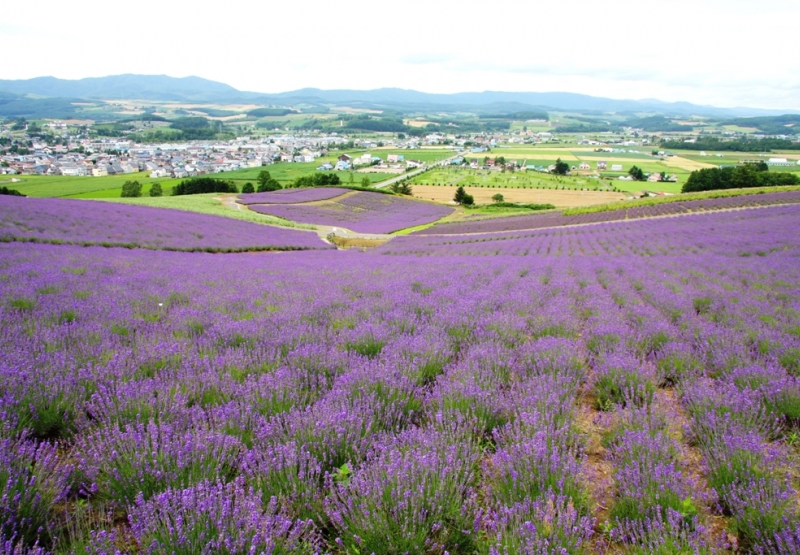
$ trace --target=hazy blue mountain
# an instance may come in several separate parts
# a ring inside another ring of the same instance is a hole
[[[65,80],[52,77],[42,77],[25,80],[0,80],[0,90],[18,94],[30,94],[55,98],[168,100],[200,102],[236,102],[245,101],[267,105],[346,105],[409,111],[450,111],[457,110],[483,112],[504,105],[513,106],[515,111],[530,109],[569,110],[601,112],[632,113],[650,112],[672,116],[702,115],[720,117],[757,116],[781,115],[787,111],[744,108],[721,108],[697,105],[686,102],[665,102],[653,99],[637,100],[618,100],[564,92],[511,92],[491,91],[448,94],[434,94],[396,88],[385,88],[373,90],[326,90],[310,88],[275,94],[240,91],[226,84],[197,77],[176,78],[164,76],[126,74],[106,77]]]
[[[32,94],[51,97],[63,97],[112,100],[125,99],[160,100],[195,101],[200,102],[233,100],[238,98],[243,94],[229,85],[197,77],[174,78],[162,75],[143,75],[125,74],[113,76],[75,80],[67,80],[50,77],[41,77],[25,80],[0,80],[0,90],[20,94]]]
[[[721,108],[697,105],[686,102],[671,103],[652,99],[642,100],[619,100],[565,92],[505,92],[493,91],[447,94],[434,94],[402,89],[388,88],[365,91],[349,90],[325,90],[308,88],[289,92],[262,96],[266,99],[312,103],[316,102],[328,104],[359,103],[365,106],[401,109],[405,107],[415,107],[419,109],[473,109],[492,104],[505,104],[543,109],[612,112],[652,112],[678,116],[700,115],[721,117],[784,114],[786,110],[769,110],[750,108]]]

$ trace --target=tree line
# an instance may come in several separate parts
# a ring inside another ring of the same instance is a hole
[[[781,172],[768,172],[766,164],[746,164],[741,166],[717,168],[706,168],[692,172],[682,188],[683,193],[726,189],[797,185],[800,184],[800,178],[793,173]]]
[[[686,143],[681,139],[668,139],[661,142],[661,147],[666,148],[699,151],[727,151],[750,152],[770,152],[773,150],[800,150],[800,143],[794,143],[790,140],[778,139],[758,139],[722,140],[716,137],[699,136],[694,143]]]

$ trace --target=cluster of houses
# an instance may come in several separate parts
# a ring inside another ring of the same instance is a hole
[[[139,144],[125,139],[80,139],[70,140],[67,145],[49,145],[34,140],[25,154],[7,152],[0,156],[0,174],[25,174],[77,176],[102,176],[146,172],[153,178],[166,177],[180,178],[211,173],[225,172],[271,164],[275,162],[312,162],[345,141],[342,137],[298,137],[287,135],[251,141],[247,136],[224,142],[200,142],[153,144]]]
[[[417,160],[406,160],[405,155],[397,154],[388,154],[385,160],[380,157],[367,152],[359,157],[352,157],[346,153],[339,156],[335,164],[325,163],[315,168],[319,171],[348,171],[363,168],[367,168],[372,167],[381,170],[395,170],[399,173],[406,170],[424,167],[424,162]]]
[[[212,173],[226,172],[278,163],[312,163],[321,157],[328,155],[329,151],[351,141],[335,133],[316,136],[287,134],[258,138],[242,137],[229,141],[192,141],[184,143],[142,144],[123,138],[92,139],[78,136],[66,136],[65,144],[50,145],[36,136],[25,136],[21,139],[30,145],[24,153],[0,151],[0,174],[27,175],[102,176],[146,172],[153,178],[181,178]],[[337,169],[342,170],[366,166],[403,170],[413,167],[422,167],[422,162],[411,160],[406,161],[402,155],[389,155],[386,160],[367,154],[353,160],[345,154],[335,165],[323,164],[319,170]],[[423,144],[447,140],[444,136],[437,135],[424,138],[413,137],[403,140],[393,140],[383,144],[404,149],[417,149]],[[372,139],[357,139],[352,142],[354,149],[373,149],[383,145]]]
[[[753,159],[739,160],[738,164],[757,164],[763,162],[765,162],[767,166],[773,167],[787,167],[800,166],[800,160],[790,160],[786,158],[778,158],[772,157],[766,160],[760,159]]]

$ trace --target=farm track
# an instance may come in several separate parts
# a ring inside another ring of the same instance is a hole
[[[576,419],[578,428],[586,436],[585,449],[587,457],[584,463],[584,473],[587,485],[591,484],[593,507],[591,516],[595,519],[595,535],[592,540],[591,552],[596,553],[607,552],[607,543],[603,535],[602,524],[608,521],[611,505],[613,501],[613,465],[608,458],[608,451],[602,444],[602,437],[607,428],[600,423],[601,414],[596,405],[596,399],[590,388],[593,374],[590,370],[584,389],[579,395]]]
[[[668,416],[668,427],[670,435],[678,442],[682,449],[681,464],[684,474],[697,486],[694,492],[702,502],[698,504],[698,509],[701,519],[707,530],[706,539],[708,545],[715,545],[725,534],[729,528],[729,519],[715,513],[711,504],[713,496],[706,479],[704,470],[703,457],[699,450],[688,442],[684,431],[689,429],[690,422],[675,388],[660,388],[656,394],[656,402]]]

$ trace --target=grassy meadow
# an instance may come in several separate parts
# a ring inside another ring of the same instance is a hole
[[[112,198],[101,198],[95,199],[125,204],[173,209],[221,216],[256,223],[306,229],[315,229],[315,226],[294,223],[285,219],[255,212],[248,209],[244,206],[238,205],[224,204],[215,198],[220,196],[216,193],[178,196],[127,198],[116,197]]]

